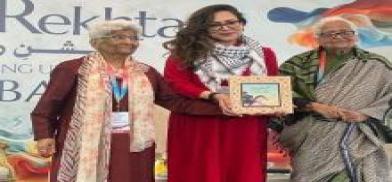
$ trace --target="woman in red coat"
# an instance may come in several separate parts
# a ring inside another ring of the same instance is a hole
[[[246,21],[240,12],[235,8],[229,5],[211,5],[198,10],[189,17],[185,27],[181,28],[174,39],[165,43],[164,47],[171,51],[171,55],[167,61],[164,73],[165,79],[174,90],[183,95],[192,98],[213,99],[218,101],[224,112],[230,112],[230,105],[228,97],[228,77],[232,75],[275,75],[277,71],[277,65],[275,55],[271,49],[264,47],[255,40],[243,35],[243,31]],[[267,130],[266,126],[268,118],[264,116],[244,116],[240,117],[218,116],[194,116],[183,114],[172,113],[170,117],[168,136],[168,182],[258,182],[265,181],[266,173],[266,156]]]

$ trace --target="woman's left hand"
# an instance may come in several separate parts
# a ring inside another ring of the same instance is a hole
[[[339,109],[338,112],[339,115],[343,121],[348,122],[362,122],[368,119],[370,117],[366,115],[359,112],[347,110],[345,109]]]

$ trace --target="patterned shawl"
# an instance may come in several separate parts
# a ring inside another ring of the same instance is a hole
[[[203,83],[207,86],[210,90],[219,92],[223,90],[221,87],[222,82],[228,81],[229,76],[236,75],[241,75],[248,70],[251,75],[262,75],[267,74],[267,70],[266,70],[264,54],[260,43],[248,37],[244,36],[242,38],[242,44],[239,46],[225,46],[217,43],[214,48],[211,52],[206,58],[202,59],[196,61],[196,67],[198,68],[195,72]]]
[[[383,120],[386,112],[390,109],[390,102],[392,98],[392,72],[390,64],[383,58],[377,55],[357,49],[356,56],[349,59],[337,69],[326,75],[324,82],[314,87],[310,84],[303,83],[314,83],[314,75],[316,71],[313,67],[317,67],[318,63],[311,59],[315,55],[315,51],[295,57],[294,59],[305,58],[300,61],[291,60],[281,67],[284,73],[295,73],[290,68],[296,67],[297,73],[293,75],[294,86],[297,96],[300,96],[320,102],[335,105],[339,107],[360,112],[379,120]],[[289,149],[292,156],[292,160],[293,172],[291,177],[294,182],[301,182],[305,181],[314,182],[322,182],[331,180],[333,177],[345,171],[345,166],[342,160],[339,144],[348,123],[339,121],[326,121],[321,118],[312,115],[308,115],[295,124],[285,127],[282,132],[280,140],[282,145]],[[373,130],[365,123],[355,123],[355,128],[349,139],[349,150],[357,169],[357,178],[363,182],[386,182],[391,181],[390,171],[390,166],[383,142],[378,138]],[[308,77],[313,79],[300,79]],[[312,93],[307,91],[315,91]]]
[[[110,153],[111,127],[112,97],[112,89],[109,83],[109,76],[106,71],[107,63],[99,53],[95,52],[87,56],[79,69],[79,73],[76,102],[65,141],[58,173],[58,182],[107,182]],[[129,75],[128,84],[129,88],[128,97],[128,109],[131,126],[130,137],[131,135],[130,152],[138,152],[153,145],[154,139],[154,128],[152,119],[153,93],[152,87],[145,73],[149,67],[133,61],[129,57],[125,63],[125,68]]]

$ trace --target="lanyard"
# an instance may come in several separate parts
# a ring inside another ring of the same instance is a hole
[[[116,108],[119,112],[120,106],[120,102],[124,97],[128,91],[128,75],[127,73],[123,68],[120,73],[116,73],[113,68],[113,67],[109,65],[107,68],[107,71],[109,74],[110,83],[112,87],[112,89],[116,103]],[[117,78],[121,78],[121,87],[117,79]]]
[[[319,58],[320,56],[319,61],[319,65],[317,77],[317,83],[319,83],[319,84],[323,81],[325,73],[326,65],[326,51],[320,51]]]
[[[122,79],[122,80],[121,88],[115,76],[110,76],[110,82],[112,86],[114,96],[117,103],[121,102],[122,97],[123,99],[128,90],[127,84],[125,79]]]

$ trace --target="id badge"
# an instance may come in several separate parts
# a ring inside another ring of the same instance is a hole
[[[128,112],[112,112],[111,119],[112,117],[112,129],[117,130],[128,130],[130,129],[130,125],[129,116]]]

